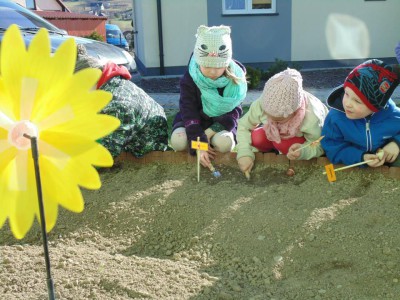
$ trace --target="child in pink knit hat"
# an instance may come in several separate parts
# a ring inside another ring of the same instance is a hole
[[[261,97],[251,104],[249,111],[239,120],[237,138],[237,158],[240,169],[245,173],[249,173],[253,167],[254,161],[254,151],[268,152],[275,151],[286,155],[291,160],[301,159],[306,160],[323,155],[323,150],[319,144],[314,147],[310,147],[300,148],[320,138],[323,124],[328,111],[327,107],[317,98],[309,93],[303,90],[302,83],[302,76],[297,70],[288,68],[270,78],[266,83]]]

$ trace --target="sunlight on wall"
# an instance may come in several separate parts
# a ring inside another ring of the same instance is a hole
[[[330,14],[326,24],[326,36],[328,49],[332,58],[335,59],[350,59],[367,58],[370,54],[370,36],[366,24],[362,21],[352,16],[340,14]]]

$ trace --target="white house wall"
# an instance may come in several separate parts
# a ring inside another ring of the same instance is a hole
[[[193,50],[195,42],[195,36],[197,29],[200,25],[207,25],[207,3],[203,0],[187,0],[183,1],[177,0],[164,0],[162,6],[163,33],[164,41],[168,41],[168,43],[164,43],[164,52],[165,66],[179,66],[186,65]],[[168,5],[163,4],[168,2]]]
[[[186,65],[193,48],[195,41],[195,35],[197,27],[202,24],[207,24],[207,6],[205,0],[186,0],[184,1],[178,0],[161,1],[163,33],[164,59],[164,66],[167,67],[181,66]],[[157,5],[157,0],[134,0],[135,18],[135,28],[138,32],[136,37],[135,52],[137,59],[147,68],[160,68],[160,58],[158,34]]]
[[[136,31],[138,32],[136,36],[135,45],[135,51],[136,56],[147,68],[152,67],[158,67],[160,62],[159,59],[158,38],[157,15],[157,8],[155,0],[134,0],[135,19]]]
[[[292,44],[291,49],[292,61],[331,60],[361,59],[371,57],[381,58],[394,56],[394,48],[400,39],[399,32],[399,26],[400,0],[375,1],[355,0],[338,0],[332,1],[310,0],[292,0]]]
[[[277,59],[299,63],[303,69],[345,66],[352,67],[367,58],[379,58],[389,62],[394,60],[394,49],[400,38],[398,33],[400,26],[400,0],[276,0],[277,13],[273,14],[247,15],[224,15],[222,11],[222,0],[161,0],[164,60],[164,74],[182,74],[186,68],[189,57],[193,49],[197,27],[202,24],[210,26],[222,24],[231,26],[234,52],[234,57],[246,65],[267,69]],[[135,50],[139,68],[146,75],[160,75],[161,71],[157,13],[157,0],[134,0],[135,28],[138,32],[135,37]]]
[[[62,11],[62,6],[55,0],[36,0],[36,8],[37,10],[50,11]],[[12,1],[24,7],[26,7],[26,0],[14,0]]]

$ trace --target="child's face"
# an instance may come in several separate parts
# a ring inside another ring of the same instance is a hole
[[[294,112],[286,117],[278,117],[272,116],[265,112],[265,114],[269,120],[279,123],[283,123],[289,120],[294,116],[295,112]]]
[[[359,119],[364,118],[373,113],[362,101],[354,92],[351,88],[347,87],[346,87],[344,91],[343,102],[343,106],[345,110],[346,117],[350,119]]]
[[[225,67],[219,68],[206,67],[200,66],[200,70],[201,72],[204,76],[213,80],[215,80],[222,76],[224,73],[226,68]]]

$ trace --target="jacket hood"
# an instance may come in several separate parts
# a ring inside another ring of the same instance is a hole
[[[342,85],[340,85],[333,90],[328,97],[327,102],[328,107],[330,108],[334,108],[344,112],[343,103],[344,90],[344,86]]]

